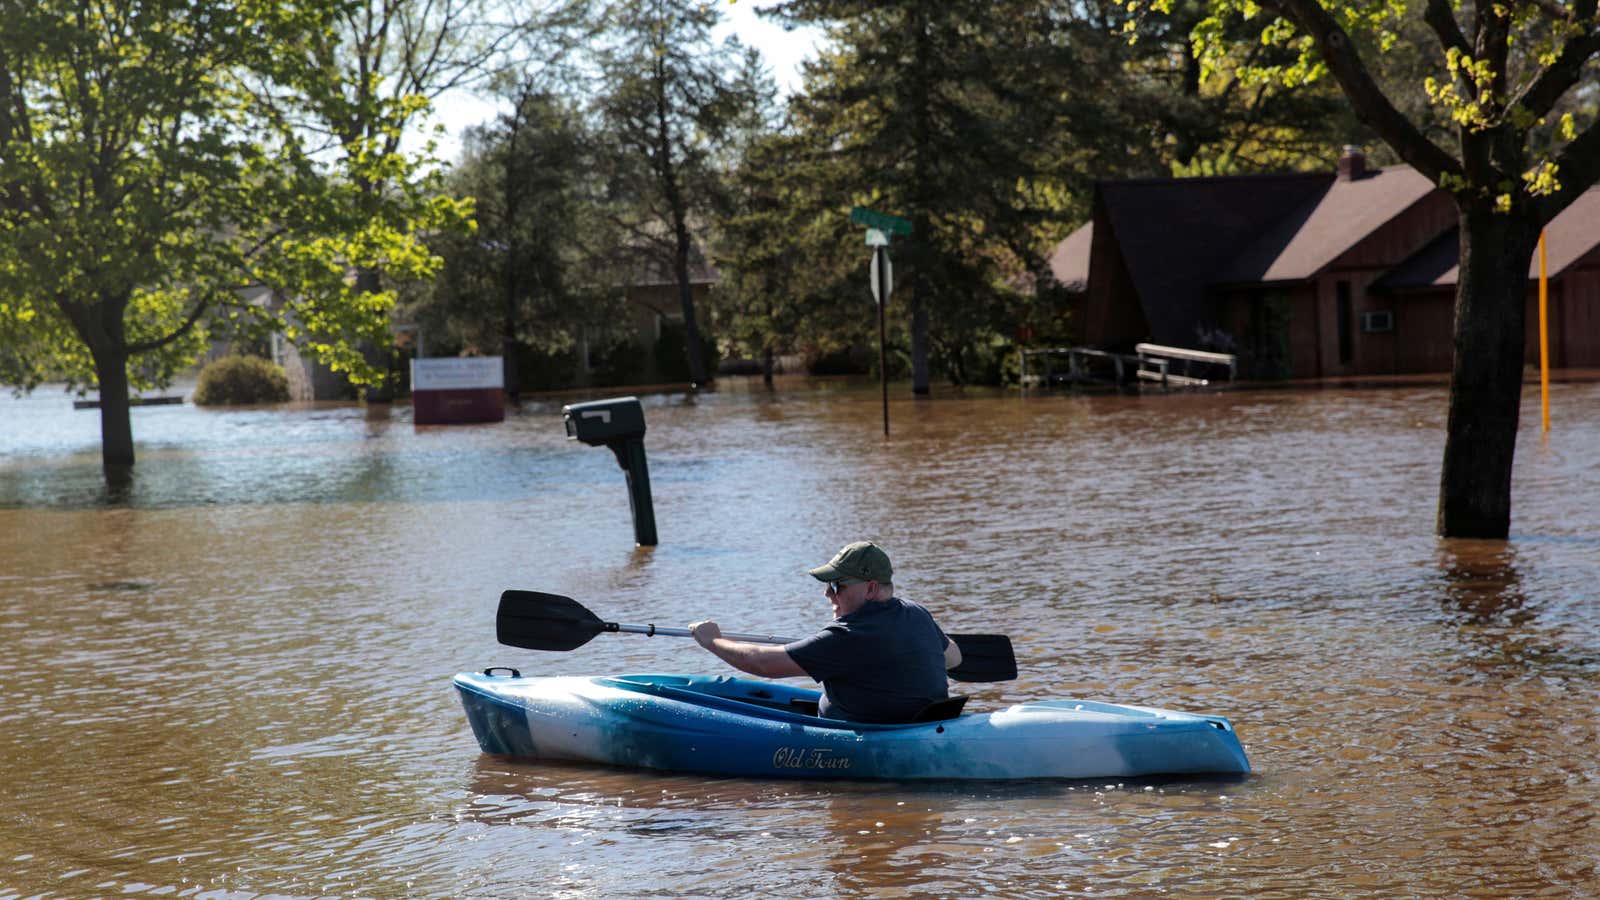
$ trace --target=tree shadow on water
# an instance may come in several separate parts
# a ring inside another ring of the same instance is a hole
[[[1517,565],[1515,548],[1505,541],[1444,539],[1440,543],[1439,563],[1446,611],[1455,614],[1464,625],[1524,625],[1536,618],[1536,612],[1528,607],[1528,598],[1522,587],[1522,577]]]
[[[1472,670],[1513,676],[1567,672],[1600,675],[1600,658],[1572,643],[1561,626],[1543,622],[1545,606],[1526,589],[1514,546],[1507,541],[1441,539],[1438,558],[1441,608],[1472,652],[1465,661]]]

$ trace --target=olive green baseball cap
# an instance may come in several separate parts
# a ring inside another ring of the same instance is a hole
[[[888,554],[880,547],[871,541],[858,541],[841,548],[827,564],[809,570],[809,574],[820,581],[827,582],[847,578],[888,584],[892,583],[892,567]]]

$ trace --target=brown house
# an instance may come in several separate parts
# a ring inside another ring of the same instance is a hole
[[[624,284],[626,309],[634,343],[641,353],[640,370],[632,377],[643,384],[686,380],[687,376],[678,371],[687,367],[681,337],[684,321],[679,285],[672,265],[656,247],[630,254]],[[690,289],[702,335],[706,335],[712,312],[713,297],[721,277],[697,240],[691,248],[689,271]],[[670,359],[658,358],[658,351],[670,354]],[[664,333],[673,338],[662,347]]]
[[[1080,294],[1075,309],[1081,342],[1122,351],[1141,341],[1239,354],[1242,376],[1258,378],[1291,378],[1449,371],[1457,255],[1456,211],[1450,197],[1408,166],[1368,169],[1361,154],[1348,147],[1336,173],[1102,182],[1097,187],[1092,220],[1057,246],[1051,261],[1056,279]],[[1599,188],[1584,195],[1548,227],[1552,366],[1600,365],[1600,192]],[[1529,360],[1537,362],[1537,280],[1530,282]]]

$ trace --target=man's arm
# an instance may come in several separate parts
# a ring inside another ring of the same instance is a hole
[[[782,646],[735,641],[722,637],[717,622],[696,622],[689,626],[697,642],[725,662],[739,670],[760,677],[777,678],[807,675]]]

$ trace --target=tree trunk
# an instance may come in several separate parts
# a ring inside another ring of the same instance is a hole
[[[765,387],[770,390],[774,388],[774,354],[772,346],[768,345],[763,348],[762,355],[762,364],[763,382]]]
[[[517,229],[521,208],[522,190],[528,179],[519,169],[519,138],[522,133],[524,121],[523,115],[530,100],[530,90],[524,84],[514,103],[507,134],[505,159],[501,183],[504,231],[511,236],[502,259],[503,297],[502,350],[503,393],[514,406],[520,402],[520,380],[517,338],[520,300],[522,292],[519,264],[525,257]]]
[[[93,350],[93,356],[99,388],[103,463],[110,479],[117,469],[127,469],[135,464],[135,456],[131,426],[129,387],[126,352],[119,347]]]
[[[518,363],[518,344],[514,336],[508,334],[503,340],[502,345],[504,394],[509,402],[516,406],[520,401],[520,377]]]
[[[918,395],[928,395],[930,391],[929,344],[928,332],[929,324],[929,315],[924,302],[914,294],[912,300],[912,360],[913,394]]]
[[[1454,356],[1436,530],[1443,537],[1505,539],[1509,532],[1511,483],[1525,360],[1525,328],[1529,262],[1538,238],[1538,228],[1529,221],[1527,213],[1496,214],[1490,201],[1461,201],[1460,270],[1455,310]]]
[[[684,320],[686,352],[691,382],[695,388],[709,384],[709,377],[704,361],[702,342],[695,311],[693,292],[690,276],[690,249],[691,241],[686,225],[681,216],[675,216],[677,237],[675,252],[675,272]]]
[[[385,376],[381,384],[365,386],[361,391],[361,397],[366,403],[385,404],[393,402],[394,392],[391,378],[387,377],[392,367],[393,344],[377,346],[368,341],[362,341],[360,349],[367,363],[382,372]],[[376,293],[381,289],[380,274],[376,269],[364,268],[357,271],[356,280],[357,289],[362,293]]]
[[[932,114],[929,86],[934,74],[936,61],[931,39],[927,6],[919,4],[915,7],[913,24],[914,45],[912,65],[913,78],[912,91],[914,153],[912,161],[913,181],[910,194],[913,208],[908,212],[914,223],[913,245],[909,249],[910,287],[912,388],[914,396],[927,396],[930,392],[929,347],[929,286],[927,274],[935,252],[929,229],[928,211],[932,205],[924,198],[934,183],[929,155],[932,151]]]

